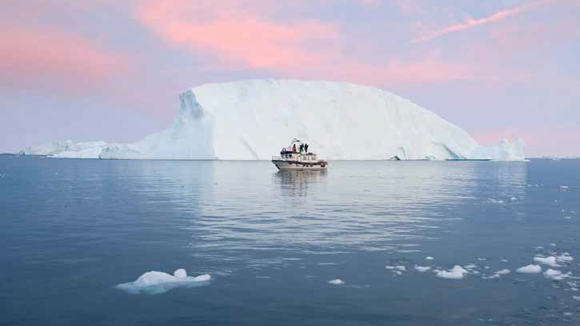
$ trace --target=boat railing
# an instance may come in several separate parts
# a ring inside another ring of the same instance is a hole
[[[310,163],[319,161],[318,160],[316,154],[303,154],[296,157],[288,157],[276,156],[272,156],[272,160],[285,161],[291,161],[306,162],[310,162]]]

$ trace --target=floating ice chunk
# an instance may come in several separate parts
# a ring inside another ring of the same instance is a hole
[[[519,199],[516,197],[511,197],[510,200],[512,201],[516,201]]]
[[[489,197],[488,202],[496,204],[502,204],[505,202],[502,200],[498,200],[491,198],[490,199]]]
[[[153,271],[145,273],[139,277],[136,281],[132,282],[124,283],[117,285],[116,288],[120,289],[133,294],[143,293],[154,294],[161,294],[178,287],[192,287],[206,285],[211,279],[210,275],[206,274],[194,277],[187,276],[187,272],[183,269],[178,269],[171,275],[163,272]]]
[[[496,272],[496,274],[501,275],[506,275],[511,273],[512,272],[508,269],[503,269],[501,270]]]
[[[450,270],[448,271],[443,270],[443,271],[438,270],[436,275],[441,278],[450,279],[460,279],[464,278],[465,275],[469,272],[461,267],[462,266],[457,265]]]
[[[571,274],[570,272],[566,273],[562,273],[562,272],[558,270],[548,269],[544,274],[545,277],[554,280],[562,280],[571,276]]]
[[[434,260],[434,258],[430,256],[428,256],[424,259],[429,260]]]
[[[390,270],[401,271],[407,271],[405,266],[401,265],[393,266],[386,265],[385,268]]]
[[[570,312],[564,312],[563,315],[568,317],[574,315]]]
[[[502,262],[508,262],[508,260],[506,259],[501,259]]]
[[[196,282],[207,282],[211,280],[211,276],[208,274],[205,274],[198,276],[193,279]]]
[[[541,273],[542,269],[541,266],[532,264],[525,266],[517,269],[516,272],[520,273],[533,274]]]
[[[550,243],[550,246],[558,246],[554,243]]]
[[[482,278],[487,279],[492,279],[499,278],[503,275],[506,275],[511,273],[511,271],[507,269],[503,269],[499,271],[498,271],[490,276],[486,277],[485,276]]]
[[[343,280],[339,279],[335,279],[328,282],[329,284],[338,285],[342,285],[346,283]]]
[[[546,257],[535,256],[537,257],[534,257],[534,262],[535,262],[553,267],[561,267],[557,263],[556,257],[552,256]]]
[[[574,260],[574,258],[568,253],[566,252],[561,255],[556,257],[557,262],[570,262]]]
[[[421,273],[429,271],[432,268],[428,266],[421,266],[417,265],[413,268],[417,271]]]
[[[472,263],[473,264],[469,264],[465,266],[465,269],[469,270],[477,268],[477,265],[476,265]]]
[[[573,299],[579,301],[580,301],[580,296],[573,296]]]
[[[565,216],[564,219],[570,220],[573,218],[569,216]]]
[[[570,186],[563,185],[559,187],[562,189],[568,189],[569,187]]]
[[[484,258],[477,258],[477,260],[481,261],[485,261],[488,259]]]

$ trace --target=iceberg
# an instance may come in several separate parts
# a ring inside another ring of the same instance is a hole
[[[192,287],[201,286],[209,284],[211,277],[209,274],[204,274],[196,277],[188,276],[185,269],[177,269],[172,276],[167,273],[156,271],[147,272],[142,275],[134,282],[123,283],[116,286],[116,288],[127,292],[133,294],[145,293],[150,294],[161,294],[178,287]]]
[[[454,159],[525,160],[522,141],[510,142],[504,139],[496,146],[485,147],[480,145],[462,129],[408,100],[378,88],[339,82],[284,80],[248,80],[235,82],[203,85],[188,90],[180,95],[180,108],[173,124],[166,130],[146,137],[142,140],[131,144],[107,144],[103,142],[74,143],[70,141],[49,143],[23,149],[21,155],[46,155],[65,158],[136,159],[211,159],[234,160],[268,160],[293,138],[298,138],[307,143],[322,157],[335,160],[381,160],[396,157],[404,160],[431,159],[441,160]]]

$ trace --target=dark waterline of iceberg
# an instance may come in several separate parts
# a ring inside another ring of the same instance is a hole
[[[0,267],[1,325],[162,325],[574,325],[580,322],[580,160],[533,160],[529,162],[431,162],[335,161],[326,173],[279,173],[270,162],[230,161],[64,160],[60,159],[0,156]]]

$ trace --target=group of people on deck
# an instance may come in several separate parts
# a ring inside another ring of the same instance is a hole
[[[307,153],[309,145],[307,144],[300,144],[299,149],[300,153]],[[293,153],[294,152],[297,152],[296,144],[294,144],[292,148]]]

